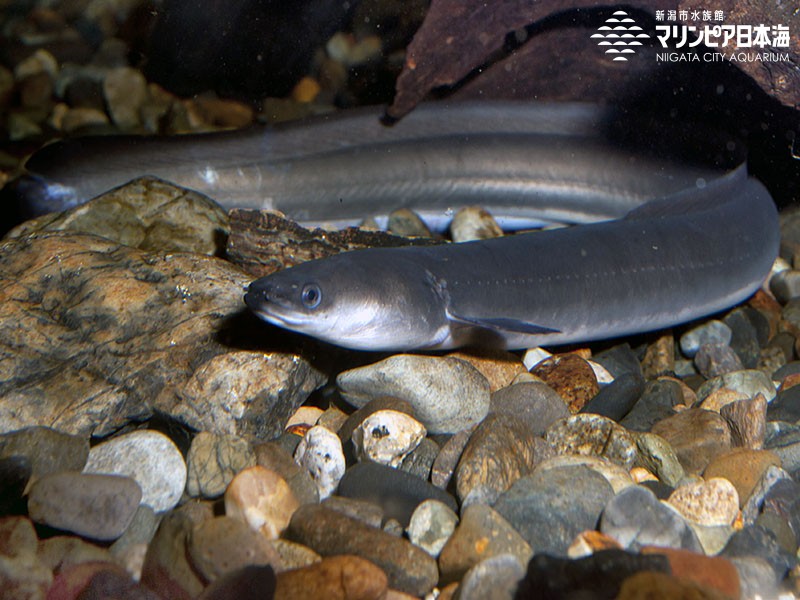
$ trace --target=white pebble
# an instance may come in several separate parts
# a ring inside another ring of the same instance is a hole
[[[380,410],[367,417],[353,433],[352,437],[357,453],[360,458],[397,468],[406,456],[415,449],[426,435],[426,430],[423,425],[406,413],[393,410]]]
[[[322,426],[315,426],[310,428],[296,449],[294,457],[296,462],[308,470],[318,489],[321,501],[330,496],[336,489],[345,471],[345,461],[340,438],[334,433]]]

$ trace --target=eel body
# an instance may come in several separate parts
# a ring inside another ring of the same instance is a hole
[[[766,189],[747,174],[745,165],[723,172],[647,158],[621,149],[604,138],[604,111],[586,106],[498,104],[426,106],[391,128],[381,125],[374,109],[274,130],[158,140],[75,140],[48,147],[27,164],[39,188],[30,201],[44,209],[76,203],[139,175],[152,174],[207,193],[228,207],[278,208],[299,222],[347,224],[403,206],[445,218],[463,204],[480,204],[509,225],[553,221],[583,224],[575,227],[507,236],[499,239],[429,247],[361,250],[293,267],[251,283],[244,299],[249,307],[266,321],[342,346],[365,350],[408,350],[483,345],[517,348],[600,339],[668,327],[730,307],[755,292],[769,272],[778,250],[777,211]]]

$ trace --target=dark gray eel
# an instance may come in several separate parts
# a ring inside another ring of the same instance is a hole
[[[252,282],[244,299],[250,308],[266,321],[346,347],[367,350],[409,350],[456,347],[471,344],[518,348],[592,340],[665,328],[724,309],[752,295],[768,274],[779,249],[777,211],[765,187],[747,175],[745,164],[725,173],[641,157],[616,148],[601,133],[608,115],[600,109],[579,105],[481,104],[423,106],[391,129],[379,124],[374,108],[283,128],[182,138],[74,140],[46,148],[29,161],[32,203],[42,210],[77,203],[137,175],[152,174],[207,193],[228,207],[276,207],[298,221],[347,223],[405,205],[444,218],[462,204],[479,203],[511,226],[549,220],[584,224],[577,227],[507,236],[499,239],[430,247],[361,250],[297,266]]]

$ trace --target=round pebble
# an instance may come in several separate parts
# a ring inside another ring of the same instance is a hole
[[[566,403],[559,394],[546,384],[539,382],[524,382],[501,388],[492,394],[490,408],[491,412],[508,414],[523,421],[534,435],[541,436],[551,424],[570,415],[569,409]]]
[[[721,477],[713,477],[702,482],[692,483],[680,486],[672,493],[667,502],[677,510],[683,517],[692,522],[705,526],[713,526],[732,525],[737,516],[739,508],[739,495],[731,482]]]
[[[701,409],[688,409],[658,422],[651,428],[651,432],[662,437],[671,445],[684,468],[688,473],[697,474],[702,472],[712,459],[730,450],[732,444],[730,428],[724,418],[717,413]]]
[[[595,373],[587,361],[572,353],[568,354],[556,355],[541,362],[532,369],[531,373],[539,377],[552,388],[564,399],[572,413],[576,413],[599,392],[599,386]]]
[[[438,557],[442,549],[453,533],[459,520],[455,512],[448,505],[436,500],[426,500],[418,505],[411,517],[407,529],[409,540],[426,551],[432,556]]]
[[[286,481],[275,472],[257,465],[243,470],[234,477],[224,494],[225,514],[245,522],[254,530],[259,532],[269,539],[275,539],[286,529],[293,513],[300,506]]]
[[[142,492],[137,482],[128,477],[112,475],[85,474],[73,472],[63,472],[43,476],[31,487],[28,497],[28,512],[31,519],[58,529],[67,530],[92,539],[107,541],[119,538],[131,523],[141,500]]]
[[[450,226],[451,240],[456,243],[475,240],[496,238],[502,236],[503,232],[493,217],[483,208],[476,206],[472,206],[459,209],[454,216]]]
[[[166,436],[159,432],[150,430],[140,430],[113,438],[91,448],[83,473],[113,474],[131,477],[138,483],[142,491],[142,503],[148,505],[156,512],[163,512],[171,509],[177,504],[186,485],[187,468],[182,455],[176,445]]]
[[[431,357],[400,354],[374,364],[343,372],[337,378],[337,384],[345,400],[358,407],[363,406],[372,399],[384,396],[392,396],[408,401],[414,408],[416,416],[430,433],[454,433],[480,422],[488,412],[490,398],[488,381],[471,365],[459,359],[444,357]]]
[[[415,449],[426,435],[426,428],[415,419],[404,413],[392,410],[381,410],[367,417],[353,433],[352,437],[358,456],[363,460],[369,460],[394,467],[398,467],[407,455]]]
[[[317,426],[310,428],[298,446],[294,456],[297,463],[305,468],[310,474],[316,485],[319,492],[320,499],[324,499],[333,494],[345,472],[345,460],[340,439],[336,434],[321,426]]]

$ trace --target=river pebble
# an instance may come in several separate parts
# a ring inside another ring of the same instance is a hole
[[[618,421],[627,415],[636,404],[644,390],[644,380],[636,374],[627,373],[618,377],[604,387],[582,408],[580,412],[600,415]]]
[[[424,480],[429,480],[433,465],[440,451],[439,445],[429,437],[422,439],[419,445],[403,459],[402,463],[399,465],[399,469]]]
[[[295,462],[292,454],[275,442],[266,442],[253,446],[257,465],[273,471],[285,480],[299,504],[319,502],[319,492],[309,472]]]
[[[363,406],[371,399],[383,396],[395,396],[411,403],[420,422],[432,433],[454,433],[481,421],[488,413],[490,397],[488,381],[476,369],[464,361],[452,358],[428,357],[412,355],[396,355],[377,363],[340,373],[336,381],[345,400],[358,407]]]
[[[713,343],[727,345],[730,343],[732,336],[732,331],[726,324],[721,321],[715,320],[710,320],[688,331],[681,336],[679,341],[681,352],[689,358],[693,358],[703,344],[709,344]]]
[[[467,507],[463,513],[462,518],[451,537],[447,540],[439,556],[439,565],[441,576],[441,582],[459,581],[469,569],[489,557],[507,554],[515,555],[522,564],[526,564],[533,554],[530,546],[508,521],[487,505],[475,504]]]
[[[653,433],[642,433],[635,437],[638,451],[637,463],[657,476],[660,482],[670,487],[676,487],[686,477],[686,473],[673,448],[667,440]]]
[[[681,549],[657,547],[647,547],[643,549],[644,555],[660,555],[667,558],[673,575],[680,578],[692,581],[707,588],[716,590],[729,598],[740,598],[740,583],[738,573],[733,563],[726,558],[712,557]]]
[[[219,516],[201,522],[193,527],[188,539],[187,550],[191,563],[206,581],[211,582],[228,573],[249,565],[269,565],[279,571],[281,567],[280,557],[267,538],[250,528],[247,523],[228,516]]]
[[[208,585],[196,600],[259,600],[264,598],[271,599],[275,598],[276,578],[274,570],[268,565],[261,566],[248,566],[226,573]]]
[[[769,563],[761,558],[753,556],[744,557],[731,557],[730,560],[737,570],[739,576],[742,598],[755,598],[759,596],[763,598],[777,597],[778,578]]]
[[[424,480],[399,470],[372,462],[364,462],[349,468],[340,482],[338,494],[346,497],[368,500],[382,507],[387,518],[396,519],[403,527],[407,526],[412,515],[419,504],[426,500],[437,500],[449,506],[454,511],[458,510],[456,501],[450,494]]]
[[[288,530],[288,537],[308,546],[323,556],[350,554],[365,558],[379,567],[386,573],[390,587],[414,595],[424,595],[431,591],[438,580],[438,571],[435,560],[428,553],[405,540],[321,506],[304,505],[295,512]]]
[[[378,600],[386,597],[388,590],[388,582],[386,574],[378,567],[368,560],[354,556],[331,556],[316,564],[302,568],[278,573],[275,596],[276,600],[312,599],[349,600]]]
[[[524,382],[507,386],[496,391],[491,395],[490,412],[507,414],[523,421],[531,432],[537,436],[541,436],[551,424],[558,420],[569,416],[570,412],[568,406],[558,393],[546,384],[535,382]]]
[[[767,411],[767,418],[772,421],[783,421],[791,423],[795,423],[800,420],[800,386],[794,386],[787,389],[782,390],[777,393],[773,401],[769,403]]]
[[[381,410],[370,415],[353,431],[352,438],[357,454],[361,460],[370,460],[393,467],[398,467],[402,462],[420,443],[427,433],[425,427],[409,415],[393,410]]]
[[[637,455],[637,450],[635,441],[629,432],[612,420],[598,415],[586,414],[578,414],[559,421],[550,426],[545,434],[545,438],[553,447],[558,454],[577,454],[603,457],[628,469],[632,467]]]
[[[709,394],[723,387],[740,392],[747,397],[753,397],[760,392],[769,404],[775,397],[776,393],[775,387],[768,375],[759,370],[742,370],[715,377],[703,383],[697,391],[698,400],[702,402]]]
[[[300,505],[286,481],[275,472],[256,465],[243,470],[234,477],[226,489],[224,496],[225,514],[244,522],[268,539],[275,539],[286,529],[293,513]]]
[[[187,467],[180,452],[171,439],[159,432],[150,430],[142,430],[115,437],[93,447],[90,451],[83,473],[113,474],[127,476],[135,480],[142,490],[142,503],[151,506],[155,512],[163,512],[172,508],[177,504],[186,485],[187,475]]]
[[[708,379],[729,373],[743,370],[743,365],[739,357],[729,345],[718,343],[704,343],[699,348],[694,357],[694,363],[697,368],[698,372]]]
[[[309,472],[318,489],[320,499],[327,498],[335,491],[345,471],[345,460],[340,439],[336,434],[321,426],[315,426],[308,430],[295,451],[295,461]]]
[[[145,504],[140,504],[130,524],[122,536],[115,541],[109,548],[110,554],[138,582],[141,577],[141,572],[148,547],[160,523],[161,515],[157,515],[151,507]]]
[[[769,451],[761,451],[739,448],[718,456],[708,464],[704,472],[705,479],[721,477],[731,482],[736,489],[740,502],[740,506],[743,506],[751,495],[766,471],[771,466],[780,466],[780,460],[775,454]]]
[[[535,552],[546,552],[564,556],[575,537],[582,531],[595,528],[599,517],[605,506],[613,496],[613,489],[603,476],[584,466],[572,466],[544,470],[520,479],[498,499],[494,506],[495,510],[517,529]]]
[[[703,526],[731,526],[737,517],[739,509],[739,495],[731,482],[721,477],[709,477],[705,481],[684,484],[676,489],[666,501],[687,520]]]
[[[470,569],[463,578],[458,588],[458,600],[515,600],[518,584],[526,574],[525,567],[516,556],[509,554],[502,554],[485,559]]]
[[[89,538],[106,541],[120,537],[131,523],[143,494],[138,484],[129,477],[110,475],[84,474],[73,472],[62,472],[43,476],[33,485],[28,495],[28,512],[32,520],[43,523],[55,528],[70,531]]]
[[[732,444],[737,447],[742,447],[755,450],[763,448],[766,433],[767,411],[767,402],[762,394],[758,394],[754,397],[733,401],[721,407],[720,414],[728,422],[731,432]]]
[[[568,405],[570,412],[576,413],[599,392],[599,386],[595,373],[587,361],[575,354],[562,354],[546,359],[538,364],[531,370],[532,374],[540,378],[560,395]]]
[[[680,548],[702,553],[702,546],[690,526],[676,511],[661,503],[651,491],[641,486],[629,486],[610,500],[603,511],[600,523],[600,531],[619,541],[624,548],[637,551],[646,546],[659,546],[671,548]]]
[[[546,459],[538,463],[533,473],[538,473],[548,469],[560,468],[580,465],[585,466],[603,476],[611,486],[615,494],[634,483],[628,470],[610,460],[595,456],[573,455],[558,455]]]
[[[763,514],[774,513],[785,519],[790,525],[790,530],[793,534],[796,540],[796,544],[800,544],[800,484],[789,478],[776,481],[769,489],[765,495],[761,507]]]
[[[649,431],[654,424],[663,419],[675,414],[675,407],[683,402],[683,394],[677,382],[668,380],[657,380],[648,382],[637,401],[630,410],[620,421],[621,425],[632,431]]]
[[[0,458],[16,456],[26,458],[31,470],[31,477],[35,479],[51,473],[56,473],[62,471],[81,471],[84,467],[89,454],[89,439],[85,436],[70,435],[48,427],[34,426],[0,435]]]
[[[480,207],[476,206],[472,206],[459,209],[454,216],[450,225],[451,240],[456,243],[475,240],[496,238],[502,236],[503,232],[493,217],[487,211]]]
[[[526,366],[518,356],[508,351],[488,348],[490,349],[472,349],[448,353],[448,357],[455,358],[466,361],[478,370],[489,382],[491,394],[510,385],[520,376],[528,373]]]
[[[418,505],[411,517],[407,529],[409,540],[414,544],[420,547],[434,557],[438,557],[445,544],[451,537],[459,520],[455,512],[448,505],[436,500],[426,500]]]
[[[688,409],[658,422],[651,428],[651,432],[664,438],[674,449],[685,470],[689,473],[700,474],[712,459],[730,450],[732,445],[730,429],[725,419],[717,413],[701,409]]]
[[[236,473],[255,465],[256,459],[252,447],[247,440],[234,435],[216,435],[209,432],[200,432],[193,440],[187,456],[188,475],[186,482],[186,491],[191,496],[200,496],[206,498],[215,498],[222,495]]]
[[[461,431],[451,436],[442,446],[432,466],[430,478],[432,483],[439,488],[444,489],[448,487],[464,449],[468,443],[474,428],[469,428]]]
[[[781,580],[796,563],[796,558],[781,548],[775,535],[767,529],[758,525],[749,525],[733,534],[720,555],[730,559],[737,557],[758,557],[764,559],[772,568],[777,580]]]
[[[730,346],[736,353],[745,369],[752,369],[756,367],[759,361],[761,351],[756,327],[753,322],[755,311],[746,306],[731,310],[722,320],[732,331]]]

